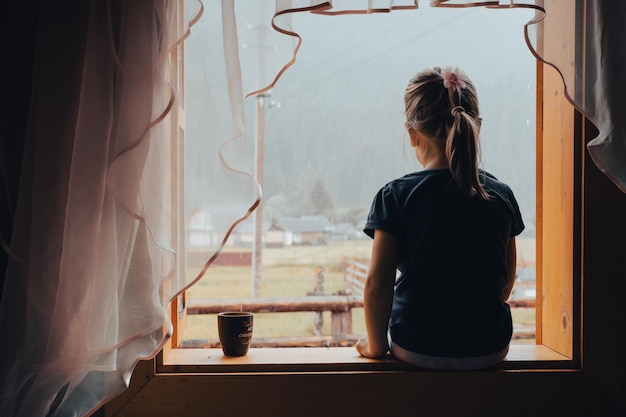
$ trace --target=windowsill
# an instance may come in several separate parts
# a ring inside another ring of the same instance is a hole
[[[161,373],[230,373],[283,372],[336,372],[413,370],[428,371],[410,365],[390,357],[380,360],[367,359],[359,356],[353,347],[333,347],[329,348],[251,348],[245,357],[225,357],[220,348],[202,349],[172,349],[156,370]],[[503,362],[490,370],[576,369],[575,362],[543,345],[511,345],[509,353]]]

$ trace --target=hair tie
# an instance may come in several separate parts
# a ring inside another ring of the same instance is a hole
[[[465,109],[461,106],[455,106],[451,111],[452,116],[456,116],[457,113],[461,112],[465,113]]]
[[[462,78],[461,72],[456,68],[445,68],[442,73],[443,83],[444,87],[448,89],[452,88],[460,93],[460,90],[465,89],[467,85],[465,81]]]

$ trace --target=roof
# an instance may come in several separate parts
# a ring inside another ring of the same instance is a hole
[[[340,235],[345,234],[358,233],[360,232],[352,223],[348,222],[343,222],[336,225],[334,231],[333,229],[333,234]]]
[[[240,233],[254,233],[254,223],[252,219],[248,218],[237,226],[235,232]],[[278,230],[271,222],[267,221],[263,221],[261,226],[263,234],[269,230]]]
[[[191,211],[188,215],[188,222],[191,223],[194,218],[202,224],[208,221],[211,224],[203,227],[204,230],[213,230],[220,233],[225,233],[231,226],[235,222],[246,215],[248,208],[243,204],[206,204]],[[252,225],[252,220],[250,216],[246,221],[250,221]]]
[[[299,218],[283,218],[278,221],[278,226],[295,233],[318,232],[324,232],[333,230],[334,226],[328,219],[323,216],[303,216]]]

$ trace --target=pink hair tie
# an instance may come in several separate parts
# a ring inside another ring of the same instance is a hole
[[[466,84],[460,77],[458,68],[445,68],[442,73],[444,87],[448,89],[452,88],[460,92],[460,90],[466,88]]]

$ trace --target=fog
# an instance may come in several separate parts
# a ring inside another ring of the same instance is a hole
[[[403,92],[410,77],[424,68],[436,66],[456,66],[466,72],[478,89],[483,121],[481,132],[483,168],[511,186],[517,198],[529,231],[533,229],[535,208],[535,60],[524,42],[524,24],[533,17],[533,11],[516,9],[492,10],[483,8],[435,9],[425,4],[418,10],[351,16],[320,16],[307,13],[293,15],[293,27],[303,38],[295,65],[288,69],[265,100],[264,115],[263,201],[265,218],[323,213],[356,223],[364,217],[376,191],[391,179],[421,168],[413,156],[404,127]],[[219,174],[208,161],[199,159],[207,129],[227,131],[231,124],[207,126],[202,120],[206,106],[220,107],[219,103],[204,99],[206,90],[193,84],[207,79],[205,60],[220,58],[204,51],[200,57],[194,40],[208,36],[200,26],[188,41],[187,58],[187,168],[189,208],[211,203],[211,197],[202,191],[205,184]],[[271,10],[260,11],[260,2],[238,8],[240,47],[243,66],[256,66],[259,71],[248,71],[252,78],[244,79],[244,88],[249,91],[274,75],[293,40],[275,41],[276,37],[267,35],[270,24],[258,22],[258,16]],[[250,157],[254,159],[256,96],[246,99],[245,113],[247,146]],[[208,16],[215,22],[219,16]]]

